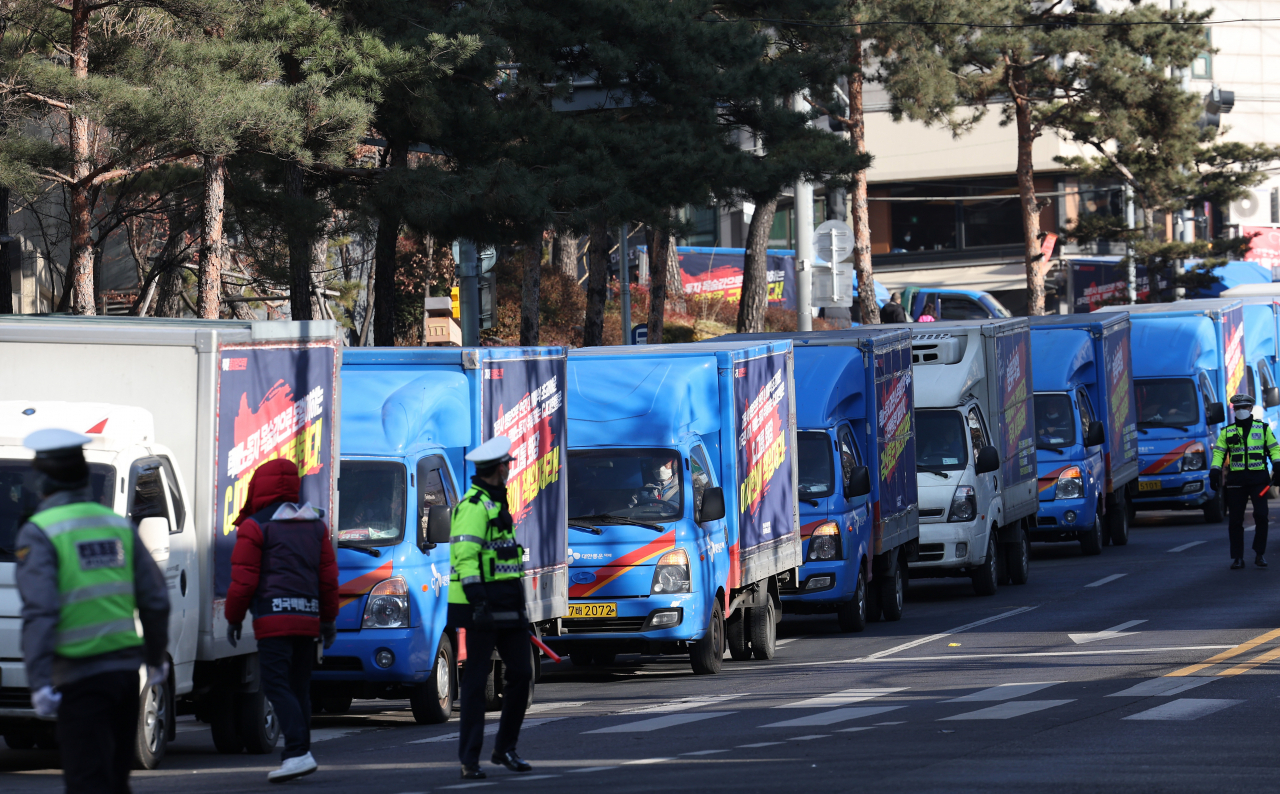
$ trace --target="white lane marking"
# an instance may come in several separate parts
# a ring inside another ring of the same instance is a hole
[[[747,744],[736,746],[739,748],[758,748],[770,746],[783,744],[783,742],[762,742],[758,743]]]
[[[529,776],[525,775],[509,778],[513,781],[525,781],[547,779],[560,777],[562,775],[556,774],[544,774],[542,775],[535,775]]]
[[[456,741],[459,737],[459,732],[423,739],[410,741],[409,744],[437,743],[441,742]],[[527,728],[556,721],[564,718],[538,718],[523,721],[522,728]],[[484,736],[491,736],[497,733],[499,726],[499,721],[494,721],[485,725]],[[312,731],[313,740],[316,732]]]
[[[788,639],[775,640],[775,646],[780,646],[794,641],[801,638],[786,638]]]
[[[1113,574],[1084,586],[1086,587],[1097,587],[1119,579],[1127,575],[1128,574]]]
[[[675,759],[671,757],[656,757],[652,758],[638,759],[624,762],[624,765],[643,765],[667,762]]]
[[[999,720],[1008,719],[1063,705],[1074,701],[1072,698],[1063,700],[1025,701],[1013,701],[1003,703],[983,709],[943,718],[938,721],[976,720]]]
[[[1066,682],[1060,681],[1036,682],[1002,684],[957,698],[941,701],[945,703],[995,701],[1003,701],[1031,694],[1042,689]]]
[[[310,740],[312,743],[325,741],[344,737],[349,735],[361,733],[375,729],[371,728],[317,728],[310,731]]]
[[[624,714],[667,713],[678,712],[720,703],[732,699],[741,697],[750,693],[740,693],[701,697],[691,697],[669,702],[625,710],[617,713]]]
[[[572,773],[583,773],[612,770],[620,767],[616,766],[603,766],[591,767],[569,770]]]
[[[1106,696],[1109,697],[1166,697],[1181,693],[1200,686],[1211,683],[1219,679],[1211,677],[1191,677],[1179,678],[1159,677],[1146,680],[1121,691]]]
[[[899,687],[895,688],[861,688],[845,690],[774,707],[777,708],[832,708],[865,701],[888,694],[904,691],[907,687]]]
[[[891,721],[887,722],[874,723],[877,726],[886,726],[906,724],[906,721]]]
[[[957,627],[944,632],[915,640],[857,659],[846,661],[875,661],[896,653],[939,639],[983,625],[1017,615],[1035,609],[1038,605],[1017,608],[1003,613]]]
[[[1168,553],[1177,553],[1205,543],[1208,541],[1200,540],[1187,543],[1168,550]]]
[[[686,714],[671,714],[584,732],[584,734],[618,733],[631,732],[646,732],[673,727],[679,725],[727,715],[735,712],[699,712]]]
[[[829,738],[829,733],[824,735],[807,735],[791,737],[787,740],[791,741],[804,741],[823,738]]]
[[[485,786],[496,785],[496,782],[476,782],[472,783],[466,783],[440,787],[445,790],[460,789],[466,789]]]
[[[526,714],[534,714],[561,708],[567,708],[583,706],[587,702],[546,702],[544,703],[535,703],[526,710]]]
[[[858,726],[856,727],[847,728],[843,729],[839,729],[839,732],[857,732],[867,730],[871,730],[873,726]]]
[[[796,727],[807,726],[823,726],[888,712],[902,708],[904,706],[882,706],[878,707],[859,707],[838,709],[807,715],[802,717],[759,726],[763,728]]]
[[[1164,721],[1180,721],[1193,720],[1244,702],[1243,700],[1218,699],[1198,699],[1182,698],[1124,718],[1126,720]]]
[[[1077,644],[1081,644],[1103,640],[1112,639],[1124,636],[1129,636],[1138,632],[1128,632],[1124,630],[1149,621],[1145,620],[1132,620],[1095,633],[1088,633],[1068,634],[1069,638]]]
[[[681,753],[680,756],[700,756],[730,752],[726,749],[715,749],[713,750],[704,750]]]

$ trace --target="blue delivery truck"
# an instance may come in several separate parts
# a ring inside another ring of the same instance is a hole
[[[726,646],[735,658],[773,658],[781,579],[796,576],[801,547],[795,496],[797,455],[792,351],[788,341],[586,348],[570,352],[568,360],[570,582],[568,614],[547,644],[568,654],[575,665],[610,664],[618,653],[688,653],[695,674],[719,673]]]
[[[1274,431],[1280,430],[1280,390],[1277,386],[1277,377],[1280,373],[1277,362],[1277,343],[1280,326],[1280,305],[1271,297],[1243,297],[1244,327],[1244,336],[1246,348],[1246,391],[1254,396],[1256,402],[1254,410],[1255,417],[1266,421]]]
[[[1130,503],[1130,515],[1139,510],[1200,509],[1209,523],[1223,520],[1225,513],[1222,494],[1209,489],[1208,474],[1213,444],[1226,419],[1225,402],[1244,387],[1246,374],[1244,314],[1241,300],[1210,299],[1161,304],[1118,305],[1101,308],[1092,313],[1129,312],[1130,318],[1140,477]]]
[[[1085,555],[1099,554],[1105,544],[1126,545],[1129,537],[1128,490],[1139,474],[1136,416],[1133,392],[1129,315],[1123,311],[1097,315],[1051,315],[1028,318],[1031,324],[1039,509],[1031,540],[1055,542],[1078,540]]]
[[[566,439],[565,354],[562,348],[360,348],[345,350],[342,364],[341,461],[336,529],[340,603],[337,640],[314,671],[313,682],[318,707],[331,712],[347,711],[353,698],[409,698],[416,722],[436,723],[448,720],[456,692],[458,661],[460,645],[446,626],[449,557],[450,511],[467,489],[475,469],[463,455],[497,434],[513,440],[508,502],[524,552],[524,583],[530,618],[540,628],[554,623],[567,609],[566,481],[563,472]],[[493,661],[490,675],[500,676],[499,662]]]
[[[790,339],[794,345],[799,479],[798,491],[803,560],[797,579],[783,578],[780,591],[784,611],[800,613],[836,612],[842,631],[861,631],[868,620],[898,620],[903,613],[907,561],[918,555],[919,515],[915,469],[915,442],[910,331],[901,327],[865,326],[849,330],[725,336],[716,341],[752,341]]]

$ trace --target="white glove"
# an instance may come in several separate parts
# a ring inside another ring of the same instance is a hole
[[[32,705],[38,717],[49,719],[56,718],[59,706],[62,698],[62,694],[54,691],[51,686],[47,685],[32,692],[31,699]]]
[[[147,678],[146,685],[149,687],[166,683],[169,674],[170,666],[166,660],[159,666],[147,666]]]

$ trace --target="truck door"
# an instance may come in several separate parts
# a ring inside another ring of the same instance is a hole
[[[1090,399],[1085,389],[1082,387],[1077,389],[1076,402],[1080,416],[1081,434],[1082,443],[1088,435],[1093,424],[1101,421],[1093,411]],[[1105,482],[1105,473],[1103,469],[1102,445],[1090,447],[1085,447],[1087,457],[1086,461],[1090,471],[1090,487],[1095,490],[1101,487]]]
[[[446,506],[451,508],[458,503],[457,493],[445,459],[440,455],[429,455],[419,460],[416,472],[418,526],[425,528],[430,508],[436,506]],[[449,565],[449,549],[447,544],[442,544],[428,552],[424,565],[427,569],[424,573],[419,588],[429,588],[438,596],[448,588]]]
[[[870,538],[866,537],[864,528],[868,521],[871,507],[869,496],[857,497],[851,500],[848,494],[854,469],[862,465],[862,459],[855,441],[852,430],[848,422],[844,422],[839,427],[837,433],[837,442],[840,458],[842,478],[841,498],[844,502],[845,506],[841,513],[840,522],[842,531],[846,531],[852,526],[856,538],[867,540],[870,546],[868,552],[874,554],[874,544]],[[846,554],[846,559],[857,559],[856,549],[850,549]]]
[[[975,492],[979,514],[986,515],[989,521],[995,518],[994,500],[999,494],[999,482],[1000,470],[975,476]],[[971,405],[966,413],[966,422],[970,435],[972,456],[970,461],[975,463],[981,449],[991,444],[990,436],[985,427],[985,422],[977,405]]]
[[[697,544],[706,560],[699,561],[706,581],[718,583],[727,581],[729,564],[727,524],[723,518],[698,525],[703,533]],[[695,523],[700,510],[706,489],[717,485],[711,468],[708,464],[705,450],[701,444],[695,444],[691,449],[689,460],[691,482],[693,498],[693,514]]]
[[[137,525],[147,518],[165,518],[169,525],[169,550],[167,559],[157,559],[157,563],[164,575],[170,599],[169,648],[175,662],[193,662],[195,657],[196,629],[198,623],[195,605],[198,589],[192,578],[198,567],[194,562],[195,546],[194,531],[186,528],[187,512],[171,462],[162,457],[145,457],[135,461],[130,468],[128,490],[127,517]],[[181,671],[175,670],[175,676],[191,676],[192,668],[188,667]]]

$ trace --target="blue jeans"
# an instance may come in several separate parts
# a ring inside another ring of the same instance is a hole
[[[257,641],[263,691],[271,703],[285,739],[285,747],[282,753],[282,761],[309,753],[311,712],[310,697],[310,680],[316,653],[316,638],[299,636],[262,638]]]

